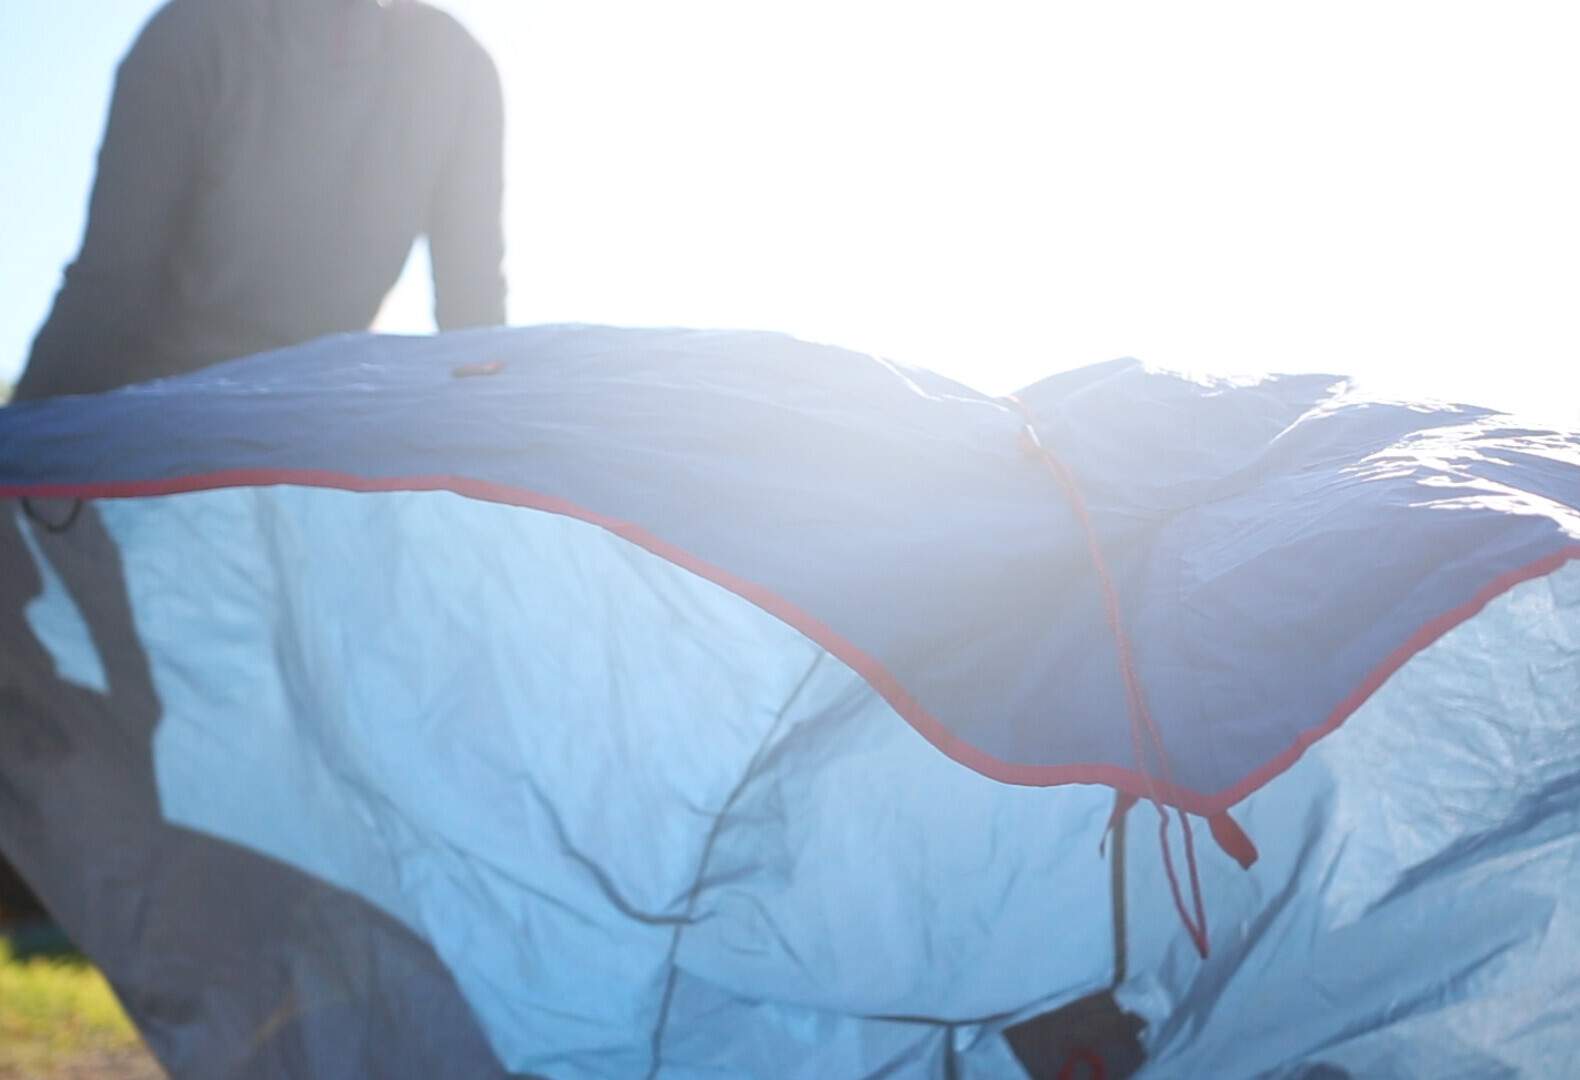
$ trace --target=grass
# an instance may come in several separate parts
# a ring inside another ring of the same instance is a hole
[[[39,957],[17,960],[9,942],[0,937],[0,1080],[40,1077],[135,1075],[124,1070],[139,1068],[138,1059],[146,1060],[136,1033],[107,982],[97,970],[80,958]]]

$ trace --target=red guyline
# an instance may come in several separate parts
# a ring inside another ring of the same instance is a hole
[[[506,485],[457,476],[367,477],[326,470],[298,469],[238,469],[151,480],[77,484],[0,485],[0,498],[130,499],[242,487],[293,486],[333,489],[359,493],[445,491],[477,500],[543,511],[593,524],[738,595],[805,635],[854,670],[911,726],[944,755],[992,779],[1017,786],[1102,785],[1145,799],[1155,787],[1160,801],[1205,818],[1222,813],[1291,767],[1309,747],[1338,728],[1395,672],[1413,656],[1516,585],[1552,572],[1568,560],[1580,560],[1580,543],[1494,578],[1468,601],[1426,623],[1381,662],[1323,721],[1298,733],[1290,747],[1232,786],[1214,793],[1197,792],[1124,767],[1106,764],[1038,765],[1005,761],[962,740],[927,711],[878,660],[813,616],[768,589],[699,558],[637,526],[556,497]]]
[[[1187,911],[1167,835],[1169,817],[1147,765],[1143,740],[1149,741],[1155,753],[1162,782],[1173,786],[1168,754],[1151,711],[1135,663],[1132,642],[1126,628],[1117,589],[1081,487],[1063,460],[1041,441],[1032,412],[1016,397],[1005,399],[1022,415],[1024,426],[1022,437],[1026,446],[1054,478],[1070,505],[1086,539],[1089,557],[1100,584],[1106,614],[1126,695],[1134,764],[1149,780],[1149,798],[1159,814],[1159,842],[1168,885],[1179,918],[1201,957],[1208,957],[1210,948],[1207,918],[1190,824],[1184,810],[1178,810],[1194,915]]]

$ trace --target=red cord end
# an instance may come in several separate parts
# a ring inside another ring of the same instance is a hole
[[[1235,860],[1242,868],[1247,870],[1257,861],[1259,854],[1253,842],[1240,826],[1225,811],[1208,817],[1208,822],[1212,835],[1222,850]]]

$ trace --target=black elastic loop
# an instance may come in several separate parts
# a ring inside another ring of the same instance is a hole
[[[84,499],[73,499],[71,509],[61,523],[51,522],[37,511],[28,497],[24,496],[20,500],[22,508],[28,518],[52,534],[59,535],[68,532],[77,521],[84,505]]]
[[[1127,813],[1115,813],[1112,824],[1110,866],[1111,904],[1114,962],[1112,988],[1117,990],[1126,979],[1128,963],[1125,880],[1125,842]]]

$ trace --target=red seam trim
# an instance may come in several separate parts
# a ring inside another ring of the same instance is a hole
[[[1569,560],[1580,560],[1580,542],[1493,579],[1468,601],[1426,623],[1378,665],[1322,722],[1298,733],[1292,745],[1231,787],[1215,793],[1196,792],[1122,767],[1104,764],[1034,765],[1004,761],[965,742],[924,709],[880,662],[809,614],[765,588],[696,557],[637,526],[554,497],[506,485],[455,476],[373,478],[325,470],[289,469],[238,469],[163,479],[89,484],[0,485],[0,497],[115,499],[161,496],[227,488],[288,485],[369,493],[407,491],[448,491],[468,498],[543,511],[591,523],[742,597],[810,638],[859,674],[913,728],[946,756],[992,779],[1019,786],[1102,785],[1146,799],[1153,787],[1161,800],[1195,815],[1210,816],[1228,809],[1294,765],[1309,747],[1338,728],[1396,671],[1412,657],[1515,585],[1550,573]]]

